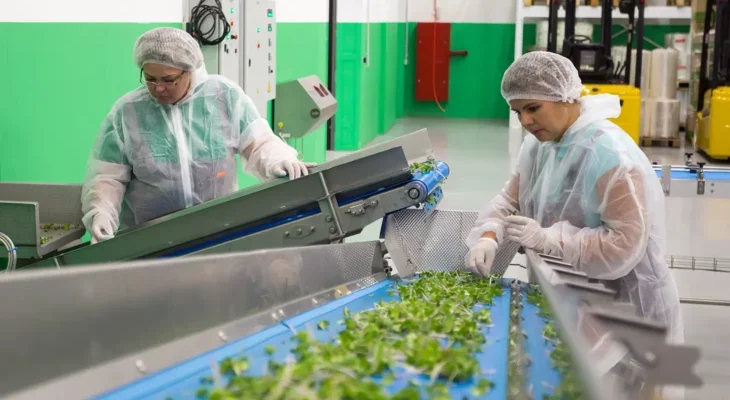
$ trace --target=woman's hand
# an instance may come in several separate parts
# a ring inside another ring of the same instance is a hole
[[[498,247],[498,243],[492,238],[483,236],[469,252],[467,258],[467,266],[470,271],[476,274],[484,277],[489,275],[495,258]]]
[[[291,180],[297,179],[303,176],[307,176],[309,172],[308,169],[308,164],[295,159],[286,159],[274,163],[271,167],[271,172],[274,176],[279,178],[284,177],[288,175]]]
[[[510,216],[505,219],[506,225],[506,238],[511,241],[518,243],[524,247],[541,253],[552,255],[556,255],[561,253],[561,249],[559,241],[551,235],[549,230],[542,228],[538,222],[530,218],[519,216]]]

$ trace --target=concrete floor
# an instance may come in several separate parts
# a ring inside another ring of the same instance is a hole
[[[454,210],[478,210],[500,191],[514,166],[522,139],[522,131],[509,129],[507,121],[424,119],[402,119],[385,135],[376,139],[376,143],[406,134],[422,128],[428,128],[436,158],[447,162],[451,168],[451,175],[444,189],[445,196],[439,208]],[[722,258],[730,260],[730,225],[727,220],[730,213],[730,199],[688,199],[666,198],[667,234],[667,255]],[[686,343],[700,347],[703,356],[696,370],[705,382],[703,388],[687,391],[687,399],[726,399],[730,381],[730,307],[683,304]],[[730,273],[674,270],[681,298],[694,298],[730,300]],[[682,149],[656,148],[643,149],[651,161],[661,164],[684,164],[684,144]],[[374,240],[378,238],[381,223],[376,223],[348,241]],[[523,276],[525,271],[518,268],[507,272],[514,276]],[[708,161],[698,154],[694,154],[694,161]],[[712,162],[708,165],[728,165]],[[330,157],[337,157],[338,153],[331,153]]]

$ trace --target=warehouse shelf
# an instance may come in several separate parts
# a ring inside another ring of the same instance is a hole
[[[691,17],[691,7],[661,6],[647,6],[645,9],[645,18],[647,22],[661,20],[684,20],[688,21]],[[549,10],[548,6],[523,6],[523,16],[525,20],[540,20],[548,18]],[[576,11],[576,18],[586,20],[600,20],[601,16],[601,8],[592,6],[579,6]],[[613,20],[620,21],[628,20],[628,15],[620,13],[616,8],[613,12]],[[561,8],[558,14],[560,19],[565,17],[565,10]]]

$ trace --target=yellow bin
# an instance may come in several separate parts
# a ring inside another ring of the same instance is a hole
[[[726,159],[730,158],[730,87],[721,87],[714,90],[707,90],[705,98],[703,111],[697,113],[698,118],[696,131],[697,135],[697,147],[714,159]]]
[[[582,96],[605,94],[610,94],[619,96],[621,103],[621,113],[619,117],[611,120],[613,122],[624,130],[634,141],[637,145],[639,144],[641,125],[641,94],[639,89],[633,86],[627,85],[599,84],[585,84]]]

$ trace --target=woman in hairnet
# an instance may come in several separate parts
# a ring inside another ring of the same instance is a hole
[[[593,278],[611,282],[622,298],[634,304],[640,315],[668,325],[670,341],[682,342],[683,332],[677,287],[664,259],[665,212],[663,191],[650,162],[626,132],[606,119],[618,117],[621,111],[620,98],[610,95],[581,96],[582,84],[576,69],[570,60],[559,55],[545,52],[532,52],[522,56],[505,72],[502,82],[502,94],[529,133],[519,153],[518,166],[504,188],[481,213],[467,240],[470,250],[467,263],[473,271],[482,275],[488,274],[500,243],[509,240],[540,253],[556,256]]]
[[[182,209],[229,194],[237,190],[236,153],[246,161],[246,170],[261,179],[270,179],[287,176],[294,179],[307,174],[307,166],[297,159],[297,152],[274,134],[266,120],[261,117],[251,100],[238,85],[221,76],[207,74],[199,44],[185,31],[173,28],[156,28],[142,35],[134,46],[134,58],[144,85],[124,96],[115,103],[103,123],[90,159],[82,195],[83,223],[92,236],[92,243],[112,238],[117,229],[133,226]]]

